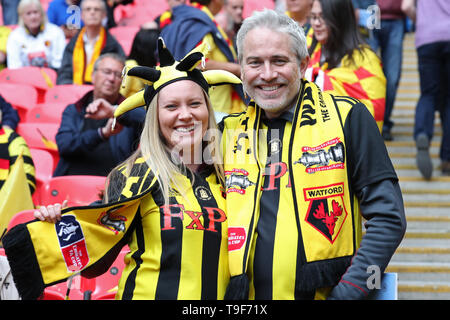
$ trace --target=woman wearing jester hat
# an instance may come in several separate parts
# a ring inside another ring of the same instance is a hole
[[[113,261],[123,246],[128,244],[130,251],[125,258],[125,265],[115,299],[223,299],[229,279],[227,247],[227,221],[223,191],[224,176],[218,138],[209,135],[217,131],[213,111],[208,95],[208,87],[215,85],[240,83],[239,79],[229,72],[218,70],[201,72],[197,67],[202,61],[206,47],[200,45],[179,62],[174,60],[161,38],[158,42],[161,65],[155,69],[146,67],[136,67],[129,70],[127,76],[138,77],[147,83],[146,88],[125,100],[115,111],[116,117],[133,108],[146,104],[147,113],[138,151],[109,174],[104,203],[89,206],[61,209],[60,205],[45,207],[35,213],[37,219],[30,223],[13,228],[5,236],[3,241],[19,293],[26,299],[36,299],[47,286],[64,280],[77,271],[87,277],[97,276],[109,267],[106,261]],[[75,262],[64,253],[71,249],[71,257],[78,256]]]

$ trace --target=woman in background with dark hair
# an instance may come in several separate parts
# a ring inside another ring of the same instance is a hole
[[[310,15],[310,23],[313,31],[308,34],[308,42],[311,59],[305,76],[308,80],[313,81],[324,91],[331,92],[337,95],[346,95],[358,99],[366,105],[376,120],[381,132],[385,106],[386,80],[382,68],[381,62],[379,58],[362,39],[359,33],[351,0],[314,0]]]
[[[126,69],[128,70],[136,66],[154,67],[158,64],[157,51],[157,43],[160,32],[155,22],[154,28],[141,28],[136,34],[134,38],[130,53],[126,62]],[[140,80],[136,78],[132,78],[127,81],[124,81],[120,91],[121,95],[128,97],[144,88],[144,83]]]

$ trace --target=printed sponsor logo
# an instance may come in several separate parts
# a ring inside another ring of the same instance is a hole
[[[245,243],[246,239],[246,232],[245,228],[241,227],[229,227],[228,230],[228,251],[233,251],[241,249]]]
[[[80,224],[73,215],[63,215],[60,221],[55,224],[56,233],[58,237],[59,243],[67,268],[69,272],[76,272],[81,270],[86,267],[89,262],[89,258],[83,232]]]

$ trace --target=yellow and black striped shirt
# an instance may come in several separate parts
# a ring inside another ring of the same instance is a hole
[[[24,139],[14,131],[8,128],[4,128],[0,127],[0,190],[9,175],[10,169],[17,159],[17,158],[22,152],[27,181],[29,185],[31,194],[33,193],[36,187],[34,162],[33,162],[30,151]]]
[[[222,189],[214,173],[209,172],[195,173],[194,180],[191,175],[181,177],[183,184],[186,188],[186,199],[177,191],[172,189],[169,205],[165,206],[160,188],[156,188],[142,199],[139,208],[139,214],[129,241],[130,252],[125,259],[126,266],[122,274],[116,299],[154,299],[173,300],[177,299],[208,300],[223,299],[229,278],[227,247],[227,218],[224,211],[225,205]],[[125,189],[137,192],[141,188],[131,187]]]

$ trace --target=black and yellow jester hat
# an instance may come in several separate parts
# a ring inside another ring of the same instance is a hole
[[[123,82],[126,82],[128,76],[136,77],[140,79],[146,84],[145,88],[124,100],[115,110],[114,117],[117,118],[124,113],[135,108],[144,106],[148,107],[151,101],[158,91],[167,85],[174,82],[182,80],[190,80],[195,82],[201,86],[207,94],[210,86],[214,86],[228,84],[240,84],[241,80],[233,74],[224,70],[215,70],[201,71],[196,67],[203,61],[209,50],[207,44],[203,43],[191,51],[179,62],[175,60],[165,44],[161,36],[158,40],[158,46],[160,65],[155,68],[140,66],[134,67],[128,70],[124,68],[123,77]]]

